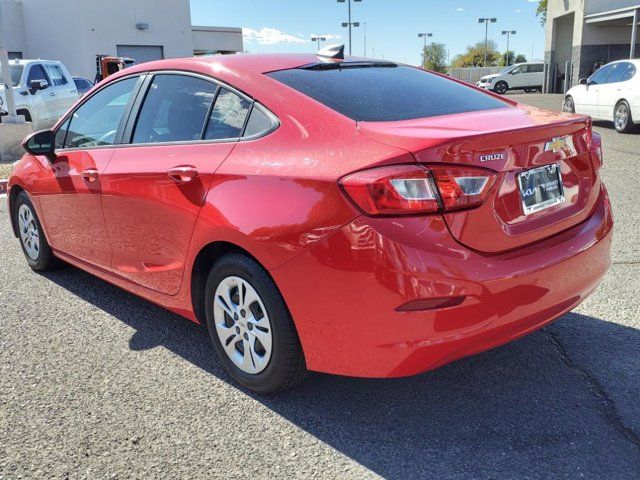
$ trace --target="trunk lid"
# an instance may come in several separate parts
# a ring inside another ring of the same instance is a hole
[[[551,112],[520,105],[503,109],[395,122],[360,122],[358,126],[362,133],[371,139],[410,151],[419,163],[427,165],[447,164],[488,169],[496,173],[496,180],[484,203],[473,209],[444,213],[444,217],[453,236],[461,243],[475,250],[488,253],[499,253],[539,241],[574,226],[589,217],[599,196],[600,182],[591,150],[591,123],[590,118]],[[552,164],[559,165],[565,200],[561,203],[529,214],[524,214],[518,176],[521,172]],[[555,138],[565,141],[565,146],[560,142],[552,143]]]

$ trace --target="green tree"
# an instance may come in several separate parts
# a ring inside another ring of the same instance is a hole
[[[485,44],[484,40],[478,42],[474,45],[468,46],[465,52],[455,57],[452,62],[452,66],[453,68],[484,66]],[[498,50],[496,42],[490,39],[487,43],[487,66],[495,66],[499,63],[501,56]]]
[[[426,69],[442,73],[447,73],[447,52],[445,44],[441,43],[431,43],[424,48],[423,53],[423,67]]]
[[[514,51],[509,50],[509,51],[502,54],[500,58],[500,66],[506,66],[511,65],[514,63],[518,63],[514,61],[516,57]]]
[[[536,11],[536,16],[539,17],[540,22],[543,27],[546,25],[547,11],[548,0],[540,0]]]
[[[525,55],[523,54],[517,54],[515,58],[513,63],[526,63],[527,61],[527,59]]]

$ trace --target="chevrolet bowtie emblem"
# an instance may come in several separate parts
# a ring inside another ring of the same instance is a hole
[[[545,143],[545,151],[552,151],[555,153],[565,149],[567,146],[567,136],[559,137],[554,138],[550,141]]]

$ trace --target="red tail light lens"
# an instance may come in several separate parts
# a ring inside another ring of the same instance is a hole
[[[486,170],[466,167],[438,166],[426,168],[419,165],[398,165],[376,168],[354,173],[343,178],[340,183],[350,197],[367,215],[395,215],[432,213],[440,211],[450,211],[474,207],[483,203],[495,180],[495,174]]]
[[[591,132],[591,150],[595,155],[597,162],[597,169],[601,168],[603,165],[603,157],[602,142],[600,134],[595,132]]]
[[[445,211],[457,210],[477,206],[483,203],[495,180],[495,173],[480,169],[456,167],[443,167],[437,166],[431,168],[432,173],[435,177],[443,205]]]
[[[400,165],[376,168],[355,173],[343,178],[340,183],[351,198],[364,212],[370,215],[390,215],[428,213],[439,211],[439,205],[436,190],[429,172],[424,168],[418,165]]]

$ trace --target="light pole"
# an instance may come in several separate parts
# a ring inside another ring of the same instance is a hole
[[[497,22],[497,18],[478,18],[478,23],[484,23],[485,25],[485,41],[484,58],[484,62],[483,66],[485,66],[486,68],[487,60],[488,38],[488,27],[489,23],[495,23]]]
[[[427,38],[432,37],[432,33],[418,33],[418,37],[424,39],[422,55],[422,68],[425,68],[426,58],[426,50]]]
[[[516,34],[516,30],[504,30],[503,32],[502,30],[502,35],[506,35],[507,37],[507,49],[506,53],[505,66],[509,66],[510,61],[509,60],[509,44],[510,36]]]
[[[314,37],[316,36],[312,37],[311,38],[312,43],[313,41],[317,42],[317,49],[319,52],[320,48],[320,42],[322,42],[326,41],[326,37],[320,37],[322,36]]]
[[[367,23],[365,22],[363,23],[364,27],[364,56],[366,59],[367,55]]]
[[[348,27],[349,31],[349,55],[352,55],[352,27],[359,27],[360,23],[358,22],[352,22],[351,17],[351,1],[357,2],[361,2],[363,0],[336,0],[340,3],[348,3],[348,22],[342,22],[342,27]]]

